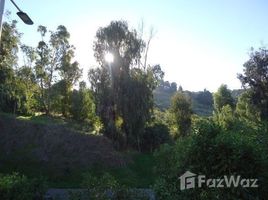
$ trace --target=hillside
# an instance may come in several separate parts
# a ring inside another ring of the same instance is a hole
[[[24,118],[0,112],[0,174],[9,174],[14,172],[18,172],[32,178],[39,177],[43,177],[48,183],[48,187],[65,188],[75,188],[80,187],[85,173],[91,173],[95,176],[99,176],[104,173],[108,172],[113,176],[122,184],[132,187],[149,187],[154,181],[153,171],[154,161],[153,155],[135,152],[120,152],[115,150],[110,140],[103,136],[98,136],[86,133],[74,121],[63,121],[57,118],[47,117],[43,116]]]
[[[213,98],[212,93],[207,90],[203,90],[205,91],[194,92],[188,91],[184,91],[184,92],[191,100],[191,106],[194,114],[196,114],[202,116],[208,116],[212,115],[213,107]],[[161,110],[165,110],[169,108],[170,104],[171,98],[177,90],[177,86],[174,82],[170,84],[168,81],[166,81],[161,83],[159,87],[154,90],[154,98],[155,106]]]
[[[105,137],[85,134],[68,129],[65,125],[55,124],[48,124],[50,125],[29,122],[16,119],[13,117],[0,116],[0,156],[1,160],[12,160],[12,162],[21,162],[19,161],[39,163],[45,166],[51,166],[67,170],[76,167],[88,167],[97,164],[109,166],[120,166],[125,165],[125,160],[121,154],[115,151],[110,141]]]
[[[182,91],[191,99],[191,103],[192,109],[194,114],[196,114],[200,116],[211,116],[213,112],[213,93],[205,89],[206,90],[196,92],[188,91]],[[154,100],[156,107],[160,109],[161,110],[165,110],[169,108],[170,106],[170,102],[171,98],[177,90],[177,84],[173,82],[174,83],[170,83],[167,81],[161,83],[159,87],[154,90]],[[236,90],[231,90],[232,97],[233,97],[236,102],[240,94],[242,94],[244,90],[242,89],[234,89]]]

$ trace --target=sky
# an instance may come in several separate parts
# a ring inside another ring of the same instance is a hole
[[[142,21],[144,25],[144,38],[149,33],[152,26],[155,31],[150,47],[148,58],[148,64],[160,64],[165,74],[165,80],[176,83],[182,86],[184,90],[197,91],[207,89],[213,92],[222,84],[227,84],[230,89],[238,89],[242,87],[237,77],[237,73],[243,73],[243,65],[249,58],[250,47],[257,49],[261,46],[268,44],[268,0],[262,0],[141,0],[99,0],[95,1],[85,0],[47,0],[43,1],[29,0],[14,0],[21,9],[29,15],[34,22],[33,26],[24,25],[17,16],[15,7],[11,4],[10,0],[6,0],[5,9],[11,11],[11,19],[18,19],[18,30],[23,33],[22,42],[31,46],[37,46],[40,36],[37,30],[38,25],[43,25],[54,31],[58,25],[66,26],[71,35],[70,41],[76,48],[76,59],[83,70],[83,80],[87,80],[87,73],[90,68],[96,65],[92,49],[94,39],[98,28],[107,26],[113,20],[126,20],[131,28],[138,29]]]

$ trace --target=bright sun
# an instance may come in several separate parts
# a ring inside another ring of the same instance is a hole
[[[105,57],[104,57],[106,62],[111,63],[113,62],[114,58],[113,54],[112,54],[109,52],[108,51],[105,55]]]

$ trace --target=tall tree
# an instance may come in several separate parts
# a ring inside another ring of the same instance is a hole
[[[72,98],[71,113],[74,119],[80,121],[88,121],[92,126],[96,118],[95,111],[95,104],[93,98],[92,92],[88,89],[86,87],[86,83],[84,82],[80,82],[79,85],[79,91],[75,90],[73,90],[72,94]]]
[[[244,64],[244,74],[239,74],[238,77],[242,84],[245,88],[250,88],[250,89],[252,93],[251,100],[254,105],[256,105],[257,109],[259,110],[261,119],[268,119],[268,51],[264,46],[257,51],[254,51],[254,49],[251,51],[249,60]]]
[[[177,138],[179,136],[185,136],[189,133],[191,125],[191,116],[192,112],[191,107],[191,103],[189,99],[186,95],[181,92],[176,92],[174,96],[173,96],[171,100],[171,104],[170,111],[173,116],[173,120],[177,129],[177,133],[175,133],[175,138]]]
[[[38,83],[39,83],[41,92],[40,99],[42,106],[43,111],[45,111],[47,115],[48,114],[50,113],[50,89],[52,84],[50,82],[52,81],[51,76],[49,78],[49,70],[50,72],[50,76],[54,71],[50,64],[50,58],[51,50],[48,45],[44,40],[44,36],[45,37],[47,32],[47,28],[44,26],[39,26],[37,30],[40,34],[42,39],[38,44],[36,51],[37,51],[37,57],[35,69],[35,72]]]
[[[57,49],[57,53],[59,58],[59,63],[56,69],[58,70],[60,78],[61,78],[63,88],[62,89],[62,96],[63,96],[61,104],[62,109],[62,115],[67,116],[70,111],[70,109],[71,101],[70,103],[71,90],[74,84],[78,81],[82,74],[82,70],[79,68],[79,64],[77,61],[71,62],[74,57],[74,53],[75,47],[69,44],[69,41],[70,35],[66,28],[66,27],[62,26],[58,26],[57,31],[51,35],[51,42],[53,47]]]
[[[99,68],[90,70],[89,74],[89,78],[92,88],[95,92],[96,99],[98,99],[97,110],[107,130],[107,134],[116,134],[116,120],[122,118],[122,127],[124,136],[128,143],[132,142],[139,146],[140,142],[140,135],[143,132],[145,123],[150,117],[150,110],[152,107],[152,92],[159,77],[163,76],[160,66],[146,67],[140,65],[141,55],[144,49],[145,45],[144,41],[138,37],[136,30],[129,30],[127,22],[121,21],[112,21],[109,26],[102,28],[97,31],[96,38],[94,45],[95,58],[99,64]],[[110,63],[105,60],[105,55],[110,52],[114,58],[112,63]]]
[[[62,83],[60,84],[62,88],[61,88],[60,92],[63,97],[61,102],[62,114],[65,115],[69,112],[70,104],[70,100],[71,88],[78,80],[81,75],[81,71],[77,62],[72,62],[74,55],[74,47],[69,44],[69,39],[70,35],[65,26],[60,25],[55,32],[50,31],[49,41],[45,41],[47,30],[45,26],[38,26],[38,32],[40,32],[42,40],[39,43],[37,49],[37,58],[35,70],[37,79],[40,85],[41,91],[41,100],[46,114],[49,114],[50,112],[52,102],[52,87],[56,82],[57,77],[61,79]]]
[[[16,112],[17,108],[17,104],[19,100],[16,90],[15,81],[15,70],[14,70],[17,65],[17,53],[19,48],[20,38],[20,34],[17,29],[16,24],[17,24],[16,20],[11,22],[4,22],[3,25],[1,40],[0,45],[0,109],[4,111],[11,112]]]
[[[213,94],[214,102],[214,109],[216,113],[220,113],[223,107],[223,106],[230,105],[232,109],[234,108],[235,104],[234,105],[234,100],[231,94],[231,92],[228,88],[227,85],[222,85],[218,88],[217,92]]]

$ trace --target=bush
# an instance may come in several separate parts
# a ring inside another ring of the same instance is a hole
[[[42,179],[30,179],[25,176],[18,173],[14,173],[10,175],[0,175],[0,199],[3,200],[39,200],[43,199],[44,194],[46,190],[45,183]]]
[[[170,136],[168,127],[166,125],[159,123],[157,123],[145,128],[145,132],[143,136],[142,143],[142,150],[144,151],[148,151],[152,152],[160,146],[161,144],[168,143],[171,141],[171,137]]]
[[[94,122],[96,117],[95,110],[95,105],[93,99],[92,93],[90,90],[83,87],[80,87],[79,91],[75,90],[73,92],[71,98],[71,107],[70,112],[74,119],[81,122],[85,122],[85,121],[90,123],[93,125]]]
[[[104,199],[108,199],[107,191],[116,190],[117,190],[119,185],[117,181],[116,181],[114,177],[107,173],[104,173],[101,177],[93,176],[93,175],[89,173],[85,173],[83,176],[82,187],[84,187],[90,189],[89,195],[90,199],[100,199],[100,200]]]
[[[112,176],[108,173],[101,174],[103,175],[101,176],[95,176],[90,173],[85,173],[83,176],[82,187],[87,188],[88,190],[87,194],[76,194],[78,195],[72,194],[72,200],[81,199],[81,197],[85,197],[85,196],[90,199],[103,200],[144,200],[148,199],[148,194],[146,194],[146,192],[133,189],[129,189],[129,188],[123,185],[119,184],[117,180]]]
[[[155,188],[159,199],[214,199],[267,199],[267,195],[265,191],[267,187],[267,179],[266,172],[267,167],[265,159],[262,155],[264,148],[261,148],[257,138],[244,134],[227,131],[220,127],[210,120],[201,120],[194,124],[192,135],[178,140],[175,145],[164,145],[155,154],[157,160],[156,173],[160,176],[155,185]],[[197,174],[201,174],[211,178],[221,178],[225,175],[240,175],[245,178],[257,178],[260,188],[210,188],[206,187],[189,190],[181,191],[179,177],[188,170]]]

